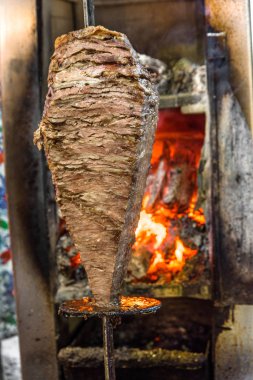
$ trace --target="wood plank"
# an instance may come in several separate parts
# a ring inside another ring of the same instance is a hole
[[[207,359],[205,353],[196,353],[173,350],[162,349],[160,348],[145,350],[146,349],[141,350],[137,348],[117,348],[115,351],[115,363],[117,368],[141,368],[174,367],[184,369],[190,369],[192,370],[202,368],[205,364]],[[103,364],[103,347],[97,347],[81,348],[77,347],[69,347],[62,349],[59,353],[59,361],[64,368],[100,368]]]
[[[238,101],[233,93],[229,81],[226,53],[224,49],[224,36],[220,35],[217,39],[215,35],[209,34],[208,67],[208,87],[210,103],[210,115],[207,127],[207,136],[205,149],[207,162],[205,171],[208,182],[206,189],[211,189],[211,211],[213,254],[215,261],[214,283],[215,287],[215,299],[223,304],[247,304],[253,302],[253,295],[251,290],[253,285],[253,255],[252,251],[253,243],[253,197],[252,193],[253,183],[252,171],[253,163],[253,139],[244,115]]]
[[[201,99],[201,95],[194,93],[180,93],[182,94],[174,95],[161,95],[160,97],[160,101],[159,108],[162,109],[174,108],[197,104]]]
[[[210,238],[212,250],[211,255],[213,262],[214,296],[215,304],[213,338],[213,363],[216,380],[249,380],[253,378],[252,354],[252,341],[253,337],[252,320],[252,309],[253,297],[252,293],[253,279],[253,238],[252,234],[253,224],[253,198],[252,194],[253,182],[252,174],[253,160],[253,144],[252,135],[238,101],[233,93],[229,80],[228,61],[226,49],[225,33],[216,34],[212,32],[208,34],[208,88],[210,104],[209,121],[207,125],[207,136],[204,150],[206,163],[205,174],[207,182],[206,188],[210,196],[209,217],[211,224]]]
[[[253,339],[253,305],[235,305],[234,307],[228,308],[216,308],[214,313],[216,321],[215,328],[216,337],[214,347],[215,380],[251,380],[253,377],[253,363],[252,359],[253,353],[253,347],[252,343]]]
[[[56,339],[54,315],[54,306],[51,285],[52,275],[51,271],[52,265],[46,213],[47,208],[44,160],[42,156],[33,145],[33,132],[39,121],[41,110],[41,102],[37,25],[38,27],[37,10],[38,3],[34,0],[3,0],[1,4],[1,78],[4,134],[5,142],[6,172],[11,238],[15,276],[15,281],[18,325],[21,348],[21,355],[23,380],[42,380],[47,379],[54,380],[58,379],[56,352]],[[15,22],[9,22],[15,18]]]

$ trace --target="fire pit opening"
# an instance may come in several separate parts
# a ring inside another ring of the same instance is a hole
[[[199,177],[198,173],[205,133],[205,115],[183,115],[178,108],[170,110],[160,110],[159,121],[153,150],[149,175],[147,181],[145,193],[143,200],[139,223],[136,232],[136,239],[133,249],[133,258],[129,268],[128,281],[132,280],[133,283],[147,283],[157,285],[179,284],[187,282],[192,283],[196,282],[206,269],[206,261],[208,257],[208,249],[205,218],[203,209],[198,201],[198,193]]]

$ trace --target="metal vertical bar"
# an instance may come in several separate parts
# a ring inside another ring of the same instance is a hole
[[[197,48],[198,56],[200,57],[204,57],[204,52],[205,32],[205,11],[204,0],[195,0],[195,11],[196,23],[195,21],[196,27],[196,32]]]
[[[54,303],[50,286],[51,280],[51,260],[46,211],[47,207],[45,191],[44,164],[42,155],[33,144],[33,132],[37,127],[41,114],[41,102],[38,34],[38,17],[37,13],[39,2],[35,0],[4,0],[0,1],[1,11],[1,81],[6,167],[6,173],[11,239],[15,277],[15,285],[18,325],[21,354],[22,374],[23,380],[58,380],[58,374],[56,352],[56,339],[54,313]]]
[[[93,26],[95,25],[94,6],[94,4],[93,0],[83,0],[84,19],[84,27]]]
[[[231,93],[229,81],[228,60],[226,48],[226,44],[225,33],[212,33],[207,34],[207,63],[209,103],[209,111],[210,121],[209,129],[211,157],[211,184],[212,198],[211,202],[212,216],[211,220],[214,263],[214,298],[215,304],[214,308],[213,329],[213,346],[212,350],[214,377],[215,380],[244,380],[253,378],[252,346],[253,332],[253,305],[238,305],[245,293],[248,287],[247,283],[241,283],[240,278],[236,278],[234,274],[232,276],[236,289],[241,289],[239,297],[234,294],[234,289],[228,290],[225,284],[229,281],[228,276],[231,273],[226,272],[226,265],[229,263],[228,256],[231,260],[231,250],[227,252],[223,247],[226,236],[222,235],[222,212],[224,212],[224,206],[220,199],[222,191],[220,187],[222,172],[220,172],[222,165],[220,157],[221,155],[220,141],[224,126],[221,121],[222,100],[226,94]],[[238,127],[242,121],[238,120]],[[232,168],[227,168],[228,173]],[[238,203],[242,201],[238,198]],[[237,249],[241,249],[240,244]],[[228,108],[227,112],[231,112]]]
[[[116,380],[115,368],[114,351],[113,332],[113,328],[112,321],[110,317],[104,316],[103,319],[103,331],[104,353],[104,360],[105,376],[105,380]]]
[[[211,222],[210,229],[211,256],[214,262],[215,269],[213,272],[214,287],[213,285],[214,296],[216,300],[221,297],[220,292],[221,288],[220,281],[220,260],[221,256],[220,239],[220,227],[219,223],[220,209],[220,205],[218,197],[219,193],[219,160],[218,137],[218,110],[220,98],[218,91],[218,87],[222,85],[220,81],[221,73],[220,71],[223,70],[222,80],[228,83],[227,62],[227,58],[225,54],[226,50],[226,34],[223,32],[217,33],[209,32],[207,35],[207,80],[209,99],[209,123],[210,161],[210,191],[211,195],[210,204],[210,218]]]
[[[214,374],[214,380],[248,380],[253,379],[253,363],[252,359],[253,353],[253,347],[252,343],[253,339],[253,305],[235,305],[225,308],[218,307],[215,309],[216,329],[215,350],[213,358],[215,363]]]

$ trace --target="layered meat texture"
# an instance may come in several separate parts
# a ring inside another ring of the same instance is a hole
[[[35,135],[35,141],[39,147],[44,146],[49,166],[56,189],[57,200],[69,231],[80,253],[97,305],[104,306],[117,303],[120,288],[127,266],[137,224],[149,166],[153,142],[157,121],[157,95],[150,81],[149,75],[140,65],[137,55],[125,35],[97,26],[69,33],[58,38],[55,44],[55,50],[50,64],[48,80],[49,88],[42,121]]]

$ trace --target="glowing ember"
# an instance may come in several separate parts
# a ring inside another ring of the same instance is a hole
[[[196,203],[197,199],[197,196],[196,192],[193,196],[192,200],[191,200],[188,212],[188,216],[193,220],[202,225],[205,225],[205,219],[204,212],[202,208],[200,208],[197,210],[195,210]]]
[[[78,253],[74,256],[70,257],[71,266],[74,267],[78,267],[81,263],[81,258],[80,253]]]
[[[200,208],[196,209],[197,199],[197,174],[204,134],[198,133],[195,138],[185,126],[182,135],[178,129],[168,130],[163,129],[157,132],[151,162],[152,166],[148,177],[145,195],[143,200],[139,223],[136,232],[136,240],[132,250],[139,255],[148,252],[152,254],[147,272],[147,277],[156,282],[161,274],[167,283],[172,280],[176,274],[182,271],[187,261],[197,255],[198,247],[191,239],[191,228],[202,228],[205,224],[204,211]],[[190,232],[181,234],[188,228]]]

